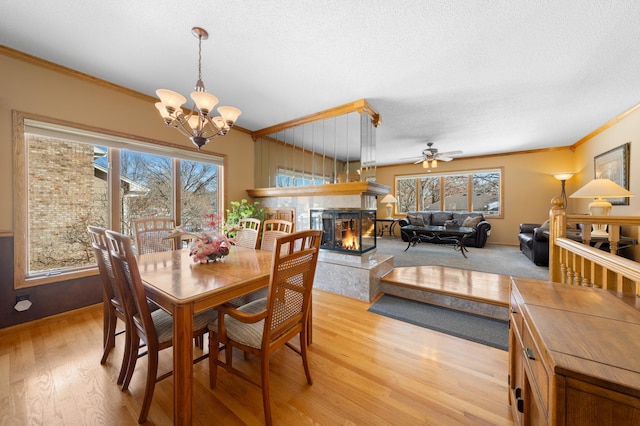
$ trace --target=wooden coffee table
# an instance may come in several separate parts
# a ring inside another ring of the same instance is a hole
[[[460,251],[464,258],[468,250],[465,245],[464,239],[475,232],[475,229],[470,227],[450,227],[430,225],[428,226],[412,226],[404,227],[403,231],[410,235],[408,245],[405,251],[411,246],[424,242],[446,244],[454,243],[454,249]]]

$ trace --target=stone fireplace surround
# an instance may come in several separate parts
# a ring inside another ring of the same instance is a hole
[[[271,188],[248,190],[248,194],[256,201],[260,202],[263,207],[274,208],[294,208],[296,212],[295,230],[310,229],[310,209],[334,209],[343,208],[366,209],[377,209],[376,196],[389,193],[390,187],[372,182],[351,182],[303,187]],[[321,250],[314,283],[315,288],[368,302],[372,302],[380,291],[380,278],[393,269],[393,256],[380,254],[373,250],[360,256]]]

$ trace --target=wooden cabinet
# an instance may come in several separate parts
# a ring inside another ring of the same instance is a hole
[[[509,397],[516,425],[580,425],[615,426],[640,424],[640,311],[606,290],[571,286],[535,280],[513,278],[512,282],[510,310]]]

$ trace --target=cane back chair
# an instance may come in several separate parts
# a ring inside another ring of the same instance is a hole
[[[272,267],[267,298],[256,300],[238,308],[227,305],[220,306],[217,321],[209,326],[209,339],[210,355],[209,360],[211,389],[216,387],[218,366],[224,367],[227,371],[235,374],[262,388],[264,412],[266,424],[272,424],[271,415],[269,385],[269,359],[271,354],[284,345],[288,346],[301,356],[308,385],[312,383],[307,357],[307,337],[312,288],[317,262],[322,230],[306,230],[276,238],[274,242]],[[251,353],[261,358],[261,382],[233,367],[232,347],[236,347],[247,353]],[[219,343],[225,346],[225,362],[219,360]],[[288,343],[295,335],[299,335],[299,349]]]
[[[125,377],[122,386],[122,390],[128,389],[138,357],[145,354],[148,356],[148,364],[144,398],[138,422],[142,423],[146,421],[154,391],[156,382],[171,376],[172,372],[157,376],[159,351],[172,346],[173,328],[172,316],[161,309],[150,311],[138,267],[131,239],[125,235],[111,231],[105,231],[108,242],[117,284],[122,296],[122,302],[129,328],[130,348],[135,348],[136,353],[129,354]],[[215,310],[210,310],[195,315],[193,321],[193,337],[202,336],[207,332],[207,326],[211,321],[215,321],[217,314]],[[147,349],[146,353],[137,354],[141,339],[146,345]],[[194,360],[194,363],[206,359],[207,353]]]

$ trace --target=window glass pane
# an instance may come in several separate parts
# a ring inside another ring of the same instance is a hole
[[[473,211],[482,212],[486,215],[500,215],[500,175],[498,171],[494,171],[490,172],[473,174]]]
[[[444,177],[444,210],[449,211],[468,211],[469,207],[468,186],[468,175],[448,175]]]
[[[28,242],[28,275],[39,274],[54,270],[90,266],[95,264],[87,230],[89,224],[107,228],[107,191],[108,171],[105,160],[107,151],[104,147],[68,141],[62,139],[29,134],[25,134],[28,152],[28,206],[27,210]]]
[[[441,180],[439,176],[430,176],[419,179],[420,187],[420,197],[419,210],[441,210],[440,199],[441,199],[440,192],[440,182]]]
[[[276,177],[276,186],[280,187],[303,186],[318,185],[330,183],[330,179],[314,173],[305,173],[297,171],[285,169],[286,168],[279,168]]]
[[[133,226],[133,220],[141,218],[164,217],[173,217],[172,205],[173,201],[172,176],[172,159],[168,157],[131,151],[121,150],[121,162],[120,197],[122,213],[122,221],[121,225],[122,233],[129,236],[134,237]]]
[[[410,178],[396,178],[396,190],[397,192],[396,197],[398,201],[396,207],[398,212],[407,212],[416,210],[416,202],[417,198],[416,189],[416,177]]]
[[[221,212],[219,208],[219,166],[207,163],[190,161],[180,161],[181,181],[181,218],[180,222],[185,229],[191,231],[201,231],[208,226],[212,215],[219,220]]]

